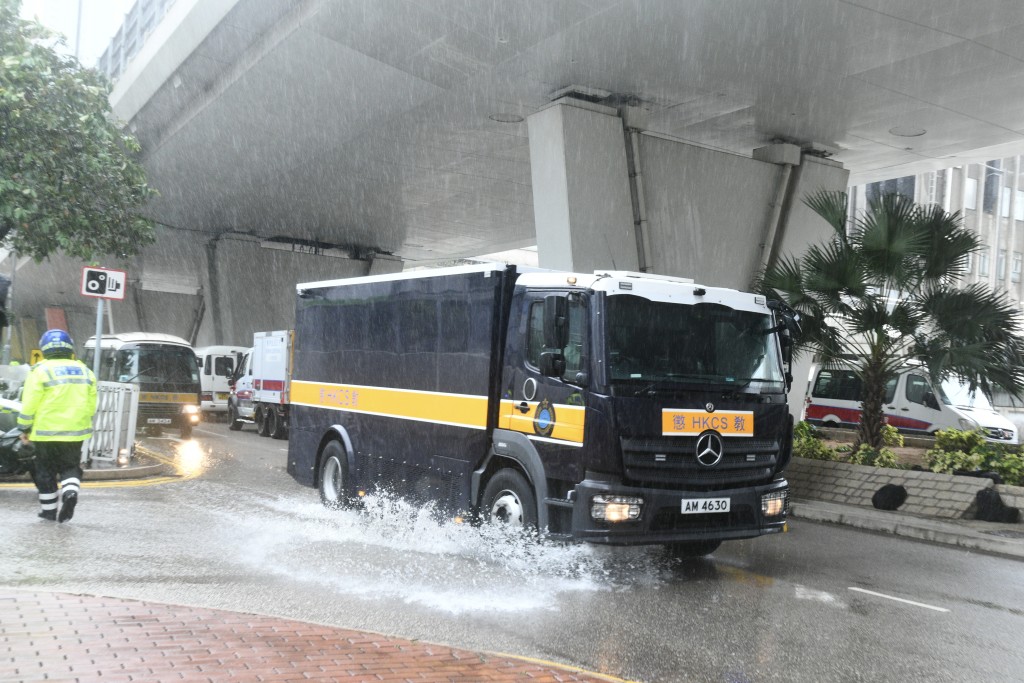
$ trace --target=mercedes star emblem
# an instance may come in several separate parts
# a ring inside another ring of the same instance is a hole
[[[715,409],[714,404],[710,402],[706,404],[706,411],[710,413],[714,412]]]
[[[698,437],[696,445],[696,457],[698,462],[705,467],[712,467],[716,465],[721,461],[724,454],[724,446],[721,438],[716,432],[705,432]]]

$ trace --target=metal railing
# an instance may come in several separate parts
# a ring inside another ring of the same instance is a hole
[[[139,385],[111,382],[99,382],[97,388],[98,406],[93,422],[94,431],[91,438],[83,442],[82,461],[86,465],[92,461],[102,461],[126,464],[134,455],[134,450],[139,398]]]

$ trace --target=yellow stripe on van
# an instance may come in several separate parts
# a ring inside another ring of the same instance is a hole
[[[165,403],[172,404],[189,403],[194,404],[198,402],[198,398],[196,393],[180,393],[158,392],[139,392],[139,403]]]
[[[291,384],[290,404],[421,421],[480,429],[485,429],[487,422],[487,396],[456,394],[354,385],[323,383],[293,380]]]
[[[502,400],[499,421],[500,428],[559,441],[565,441],[577,444],[583,443],[586,410],[584,406],[564,404],[550,404],[540,401],[527,401],[528,409],[524,414],[518,407],[523,401]],[[549,419],[553,413],[554,419]]]

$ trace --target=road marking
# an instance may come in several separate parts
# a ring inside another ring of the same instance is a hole
[[[889,595],[868,590],[856,587],[848,587],[849,590],[891,600],[940,612],[948,613],[951,610],[944,608],[930,605]]]

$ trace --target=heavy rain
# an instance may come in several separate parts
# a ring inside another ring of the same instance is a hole
[[[1024,450],[1022,90],[1024,7],[998,0],[730,0],[302,0],[0,0],[0,304],[0,523],[0,681],[97,680],[541,680],[758,683],[762,681],[1017,681],[1022,677]]]

